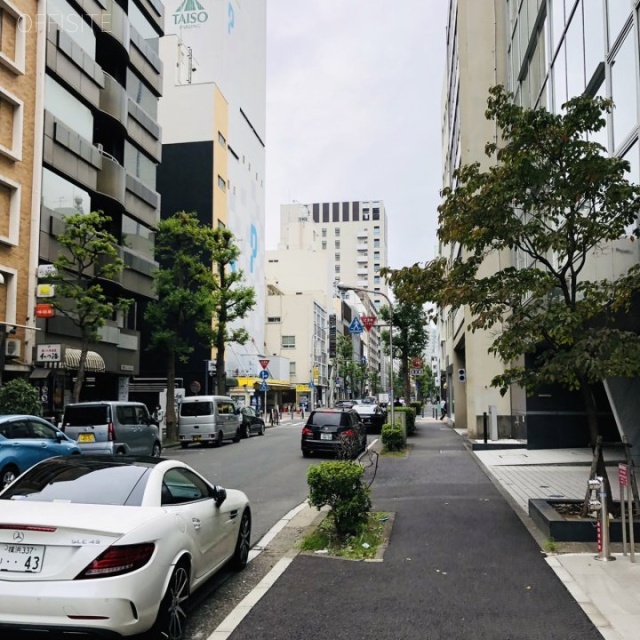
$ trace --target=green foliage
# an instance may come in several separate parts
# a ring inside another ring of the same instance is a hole
[[[597,412],[588,386],[611,376],[632,376],[640,374],[640,336],[618,322],[630,309],[631,301],[640,290],[640,264],[616,279],[588,280],[583,270],[595,251],[615,241],[619,250],[635,251],[628,229],[634,225],[640,211],[640,187],[628,182],[629,161],[609,155],[591,136],[605,125],[605,115],[614,107],[610,100],[580,96],[568,101],[560,114],[522,108],[512,102],[512,96],[499,86],[490,90],[487,117],[495,121],[500,131],[499,142],[486,145],[487,155],[497,163],[483,171],[478,163],[459,168],[455,173],[456,188],[445,188],[439,211],[439,237],[442,244],[460,247],[460,254],[450,262],[442,257],[424,266],[417,265],[392,272],[390,280],[399,299],[436,302],[441,308],[467,305],[472,316],[470,330],[489,330],[494,335],[490,351],[502,360],[506,369],[491,381],[504,395],[513,383],[532,393],[544,384],[559,384],[571,390],[581,389],[585,401],[592,443],[598,435]],[[482,269],[486,256],[499,251],[501,267],[496,271]],[[523,366],[523,355],[530,355],[527,367]]]
[[[423,402],[417,402],[413,401],[415,402],[411,402],[409,406],[414,409],[415,414],[414,417],[414,423],[415,421],[415,417],[419,416],[417,415],[422,415],[423,407]]]
[[[4,384],[0,389],[0,414],[20,414],[42,416],[42,406],[39,395],[38,390],[22,378],[16,378]]]
[[[406,300],[399,300],[394,306],[392,311],[387,305],[381,308],[379,314],[381,319],[386,322],[392,324],[393,337],[393,358],[400,361],[399,377],[402,382],[402,394],[408,403],[411,397],[411,380],[410,371],[412,358],[422,356],[428,344],[428,337],[429,317],[422,304],[411,299]],[[381,335],[381,342],[386,353],[389,353],[389,330],[382,330]],[[393,284],[391,285],[392,291],[396,295]]]
[[[236,262],[241,253],[232,232],[226,228],[220,227],[213,230],[213,248],[214,278],[212,295],[213,299],[213,325],[209,324],[211,335],[211,342],[216,348],[216,387],[219,394],[226,394],[224,367],[226,344],[232,342],[244,345],[250,337],[244,328],[233,326],[233,323],[246,317],[247,313],[253,309],[256,303],[254,288],[244,286],[244,272],[237,268]]]
[[[211,267],[214,244],[213,229],[198,222],[197,214],[181,211],[158,223],[155,244],[155,257],[160,267],[154,274],[154,286],[157,299],[149,304],[145,311],[145,321],[153,328],[150,338],[150,348],[165,354],[168,383],[166,418],[168,440],[177,440],[177,434],[174,401],[175,389],[175,369],[176,359],[186,360],[193,349],[193,345],[187,337],[186,327],[190,326],[194,328],[203,345],[209,344],[211,319],[214,311],[213,291],[215,282]]]
[[[119,311],[127,311],[132,300],[118,298],[115,291],[109,292],[105,290],[105,281],[117,280],[125,265],[119,255],[116,238],[107,230],[111,218],[100,211],[88,213],[78,213],[63,217],[65,227],[63,233],[56,238],[62,249],[54,263],[57,272],[48,277],[48,281],[55,286],[55,297],[50,299],[56,311],[67,317],[81,332],[81,356],[72,398],[77,403],[84,382],[86,357],[90,344],[100,340],[100,328]]]
[[[395,427],[388,423],[383,425],[381,434],[382,442],[385,448],[390,451],[400,451],[404,449],[406,445],[404,434],[400,424],[396,422]],[[398,407],[394,408],[394,412],[398,410]]]
[[[359,364],[354,359],[353,339],[351,335],[338,335],[336,342],[336,359],[337,375],[343,378],[345,390],[348,386],[354,394],[356,389],[359,372]]]
[[[359,464],[348,461],[333,461],[311,466],[307,474],[307,481],[310,489],[309,504],[319,509],[329,505],[330,509],[329,516],[332,520],[336,532],[339,536],[356,535],[361,526],[366,522],[371,505],[369,488],[365,487],[362,481],[364,470]]]

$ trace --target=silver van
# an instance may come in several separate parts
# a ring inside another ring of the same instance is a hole
[[[191,443],[199,443],[214,446],[221,446],[224,440],[240,441],[241,435],[241,416],[232,398],[225,396],[190,396],[184,398],[180,404],[178,419],[178,433],[181,446],[185,449]]]
[[[64,411],[61,428],[66,435],[76,441],[82,453],[93,454],[116,454],[161,456],[161,441],[159,431],[145,404],[136,402],[108,401],[100,402],[84,402],[67,405]]]

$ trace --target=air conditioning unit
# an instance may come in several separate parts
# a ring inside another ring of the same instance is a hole
[[[5,356],[10,357],[20,357],[21,353],[21,348],[22,344],[20,339],[11,338],[6,340],[5,347]]]

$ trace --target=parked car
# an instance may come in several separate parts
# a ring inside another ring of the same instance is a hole
[[[302,431],[301,438],[301,448],[303,456],[308,457],[316,453],[332,453],[341,457],[356,457],[358,453],[366,448],[367,440],[366,428],[356,411],[348,408],[342,409],[319,409],[312,411]]]
[[[45,419],[39,417],[27,415],[1,415],[0,420],[0,489],[13,482],[22,473],[37,463],[45,459],[56,456],[67,456],[81,453],[77,443],[71,439]]]
[[[65,407],[61,426],[66,435],[75,440],[83,453],[111,455],[115,454],[160,456],[161,452],[161,440],[158,427],[151,416],[145,404],[137,402],[111,401],[71,403]]]
[[[351,408],[353,407],[360,402],[359,400],[355,399],[344,399],[346,400],[341,400],[337,401],[334,405],[335,408]]]
[[[147,457],[103,456],[80,456],[48,459],[35,466],[0,493],[0,626],[5,637],[13,637],[11,631],[67,631],[106,637],[130,636],[149,631],[152,638],[182,639],[189,610],[188,599],[210,577],[229,562],[238,571],[246,566],[250,549],[251,509],[245,493],[213,485],[181,461]]]
[[[241,423],[240,427],[242,438],[248,438],[253,434],[264,435],[266,426],[263,418],[259,416],[253,407],[244,406],[240,409]]]
[[[222,445],[224,440],[239,442],[242,436],[241,422],[239,410],[231,397],[225,396],[206,395],[185,397],[180,404],[178,420],[178,434],[182,448],[187,448],[190,443],[204,444],[218,447]]]
[[[387,413],[386,409],[380,406],[375,400],[372,402],[364,402],[354,405],[353,409],[357,412],[360,418],[365,425],[368,433],[380,434],[382,431],[382,427],[387,420]]]

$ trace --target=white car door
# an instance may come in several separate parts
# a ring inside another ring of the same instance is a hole
[[[168,471],[164,476],[162,490],[162,506],[179,511],[186,521],[187,532],[192,541],[193,569],[196,579],[206,574],[226,560],[227,556],[225,536],[224,517],[215,503],[211,487],[202,479],[188,469],[175,468]]]

